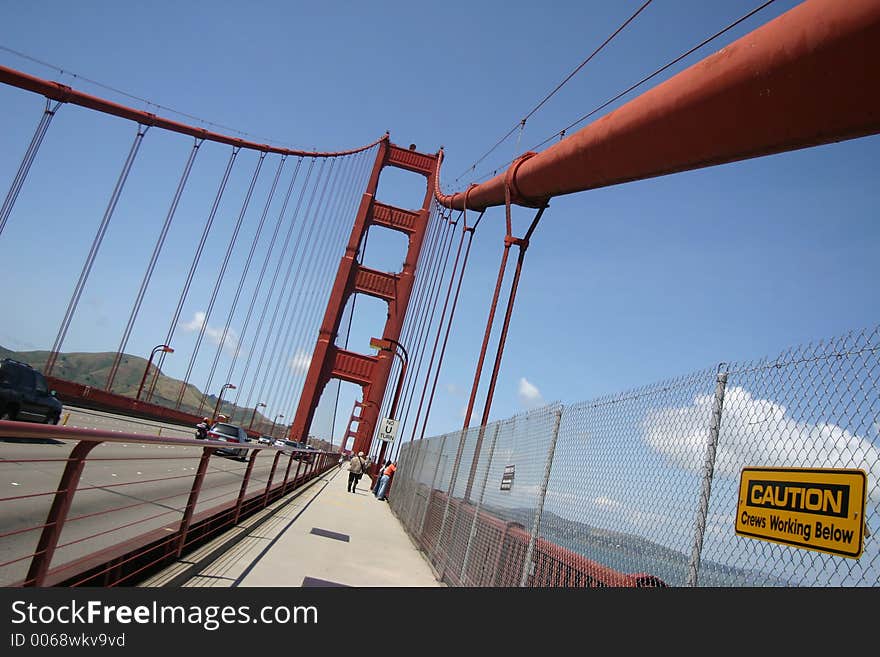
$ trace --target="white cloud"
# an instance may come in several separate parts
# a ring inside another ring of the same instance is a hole
[[[229,350],[234,350],[238,345],[238,338],[236,333],[231,329],[228,330],[224,339],[222,329],[213,326],[209,324],[205,325],[206,315],[205,311],[196,311],[191,321],[179,324],[183,330],[187,332],[195,332],[199,331],[205,326],[204,334],[212,344],[219,345],[223,340],[223,347]]]
[[[445,384],[445,388],[448,393],[452,395],[457,395],[461,392],[459,388],[456,384],[450,383]]]
[[[619,510],[624,506],[619,502],[611,498],[605,496],[601,496],[594,499],[593,501],[595,505],[606,509],[613,510]]]
[[[525,378],[521,377],[519,381],[518,394],[520,405],[526,408],[534,408],[546,404],[539,389]]]
[[[302,350],[298,350],[293,357],[289,360],[288,365],[293,372],[298,375],[305,374],[308,370],[311,362],[312,354],[306,352]]]
[[[828,423],[812,424],[796,421],[784,406],[769,400],[754,397],[742,387],[732,387],[726,391],[715,463],[715,474],[736,478],[743,467],[782,467],[861,468],[868,474],[868,488],[876,490],[880,475],[880,451],[870,441],[836,425]],[[692,405],[685,407],[661,409],[648,413],[643,422],[643,431],[646,442],[653,448],[681,467],[693,471],[700,471],[703,464],[713,401],[713,395],[696,396]]]

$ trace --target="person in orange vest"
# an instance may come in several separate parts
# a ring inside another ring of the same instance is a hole
[[[387,501],[387,491],[390,484],[390,481],[396,470],[396,461],[389,464],[384,470],[382,476],[379,481],[379,486],[376,493],[377,499],[381,501]]]

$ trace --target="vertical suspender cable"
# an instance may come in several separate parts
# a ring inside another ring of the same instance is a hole
[[[18,195],[26,179],[30,169],[53,117],[63,102],[57,102],[52,107],[51,100],[46,98],[46,106],[33,136],[11,185],[0,211],[0,235],[1,235],[13,208]]]
[[[493,371],[491,375],[478,435],[465,491],[464,499],[469,500],[472,486],[476,473],[481,446],[484,434],[484,429],[487,424],[496,383],[511,317],[525,254],[531,237],[547,206],[546,202],[538,211],[531,224],[524,238],[520,240],[513,240],[519,244],[519,251],[514,276],[509,293],[506,311],[497,348]],[[504,243],[511,242],[509,234]]]
[[[287,294],[287,286],[295,258],[296,248],[292,249],[288,257],[287,251],[302,205],[312,174],[316,160],[310,157],[308,169],[297,202],[285,240],[273,277],[272,288],[274,289],[283,261],[287,256],[288,265],[284,280],[274,307],[272,316],[255,370],[249,391],[246,405],[250,407],[253,399],[252,395],[256,386],[257,377],[264,372],[263,365],[269,343],[275,333],[275,327],[279,309]],[[305,217],[299,224],[298,234],[296,244],[301,241],[305,223]],[[259,393],[264,392],[261,386]]]
[[[280,397],[283,395],[282,384],[287,378],[284,365],[288,360],[287,355],[291,353],[297,336],[306,330],[305,326],[307,322],[311,325],[312,318],[321,311],[317,306],[317,295],[318,282],[329,278],[318,271],[321,262],[328,268],[334,266],[330,256],[335,228],[338,234],[338,227],[326,221],[327,207],[325,200],[330,189],[334,189],[339,177],[339,171],[336,167],[337,160],[333,158],[330,164],[330,170],[324,184],[314,213],[316,225],[320,225],[323,230],[315,239],[309,242],[310,252],[302,254],[295,277],[300,283],[297,296],[303,302],[297,307],[298,315],[289,322],[270,387],[273,403],[281,405]],[[301,271],[307,256],[312,264],[301,277]]]
[[[458,270],[458,266],[466,236],[471,234],[466,224],[463,224],[462,229],[461,236],[452,269],[441,315],[437,329],[430,359],[415,419],[413,423],[413,429],[414,433],[418,430],[419,422],[427,389],[434,363],[441,334],[453,288]],[[468,254],[470,247],[470,241],[468,241]]]
[[[344,221],[338,221],[335,225],[335,232],[327,235],[329,240],[326,250],[326,255],[315,259],[324,266],[322,270],[315,269],[315,281],[333,281],[333,269],[338,261],[337,251],[342,249],[350,224]],[[316,283],[310,286],[313,291],[313,301],[310,306],[311,311],[307,319],[303,320],[296,340],[287,349],[288,353],[305,353],[305,341],[309,339],[308,332],[317,332],[320,325],[322,308],[319,304],[323,300],[321,287]],[[365,165],[370,164],[371,160],[365,159],[352,167],[346,187],[352,190],[345,213],[338,210],[337,214],[342,217],[352,217],[362,196],[357,192],[363,184],[361,182],[365,175]],[[289,396],[287,404],[288,412],[293,414],[301,398],[305,372],[291,370],[287,375],[283,389]],[[350,317],[354,310],[354,303],[350,308]],[[297,386],[293,385],[297,379],[302,379]],[[329,295],[328,289],[325,295]]]
[[[269,243],[269,247],[258,280],[257,289],[261,288],[263,279],[274,251],[278,235],[283,224],[283,220],[299,173],[303,158],[299,156],[298,160],[287,189],[274,231]],[[264,323],[274,289],[278,270],[276,266],[276,274],[265,297],[260,317],[249,352],[245,360],[245,368],[241,376],[241,384],[236,389],[236,395],[233,401],[233,407],[237,408],[249,370],[254,350],[261,336]],[[284,251],[279,252],[278,261],[279,267],[284,255]],[[256,291],[251,303],[252,309],[256,298]],[[231,369],[226,378],[231,379]]]
[[[430,313],[424,329],[419,337],[417,346],[414,352],[418,354],[416,358],[417,362],[413,375],[413,390],[419,378],[427,337],[433,324],[439,293],[445,276],[455,232],[455,228],[458,224],[458,219],[454,220],[448,219],[446,225],[448,232],[448,238],[445,245],[445,251],[442,257],[442,264],[435,282],[432,286],[433,295],[430,301]],[[400,424],[399,431],[405,426],[411,409],[412,396]]]
[[[421,431],[419,435],[420,440],[424,437],[441,369],[444,356],[452,326],[456,308],[469,257],[469,255],[474,233],[484,214],[485,209],[479,216],[474,225],[469,227],[465,225],[464,230],[468,235],[468,241],[463,262],[456,289],[452,307],[446,329],[438,363]],[[414,426],[414,432],[417,428],[417,421]]]
[[[265,157],[265,152],[261,152],[242,208],[229,241],[225,255],[222,260],[220,269],[206,310],[204,314],[198,336],[188,366],[186,374],[181,384],[176,403],[176,408],[180,408],[188,385],[190,376],[208,325],[218,293],[220,288],[237,239],[244,215],[244,211],[246,207]],[[202,394],[198,412],[201,413],[208,390]]]
[[[44,370],[45,375],[51,375],[62,345],[77,307],[92,267],[132,166],[135,160],[144,136],[149,127],[138,123],[137,132],[127,157],[124,163],[84,265],[67,308]]]
[[[434,220],[434,231],[431,240],[431,250],[422,275],[422,283],[419,301],[419,305],[415,308],[416,312],[412,316],[412,320],[409,324],[409,331],[405,341],[412,344],[418,345],[424,330],[424,323],[427,317],[431,294],[439,267],[439,255],[442,251],[442,230],[449,225],[443,208],[435,204],[433,216]],[[410,408],[412,391],[414,387],[415,379],[410,370],[403,397],[406,401],[404,405],[406,409],[398,431],[399,435],[403,436],[403,431]]]
[[[315,224],[321,229],[315,237],[309,241],[309,252],[303,252],[294,277],[298,284],[296,294],[299,303],[291,304],[289,308],[295,308],[295,312],[286,323],[286,332],[280,346],[279,366],[275,370],[270,388],[274,403],[280,406],[287,406],[283,399],[291,378],[297,376],[293,368],[284,367],[293,354],[306,353],[300,347],[298,336],[308,331],[313,324],[320,310],[317,306],[320,284],[327,279],[320,267],[332,267],[331,250],[338,232],[338,225],[327,221],[328,205],[325,201],[329,191],[335,188],[341,175],[342,167],[336,167],[337,161],[333,160],[314,212]]]
[[[230,176],[235,160],[240,148],[235,146],[231,152],[222,178],[199,242],[191,264],[190,269],[179,297],[177,306],[171,320],[164,344],[170,345],[172,340],[196,270],[198,265],[218,208]],[[146,397],[147,402],[152,399],[166,352],[160,352],[160,356],[156,366],[156,370]]]
[[[424,323],[427,317],[430,297],[437,271],[433,258],[435,254],[433,249],[425,266],[425,273],[419,277],[419,289],[415,291],[416,301],[401,334],[401,343],[415,345],[416,350],[425,330]],[[431,214],[433,232],[429,246],[433,247],[440,244],[439,237],[441,229],[444,225],[448,226],[447,219],[451,214],[445,215],[443,209],[434,201],[432,205]],[[407,409],[403,414],[404,419],[398,429],[398,433],[402,436],[409,409],[410,400],[415,384],[415,378],[412,370],[407,368],[403,406]],[[392,389],[386,389],[384,404],[387,416],[392,402]],[[395,362],[394,370],[399,377],[403,364]]]
[[[305,244],[309,242],[316,222],[311,210],[318,188],[321,182],[327,160],[322,160],[320,169],[316,177],[307,205],[303,221],[308,227],[306,234],[295,246],[286,275],[285,286],[293,280],[290,276],[294,263],[301,261],[301,254]],[[281,296],[284,300],[285,306],[277,332],[274,337],[269,355],[269,364],[264,368],[262,381],[260,385],[260,390],[265,397],[272,392],[266,386],[270,375],[278,365],[279,354],[278,349],[279,341],[284,331],[296,283],[291,284],[291,291]]]
[[[352,302],[348,309],[348,319],[343,348],[347,350],[352,323],[356,307],[357,293],[352,294]],[[331,417],[330,436],[331,445],[333,435],[335,431],[336,417],[338,413],[339,396],[342,382],[337,379],[334,407],[334,411]],[[350,163],[347,182],[343,187],[349,199],[357,197],[352,191],[354,189],[356,169]],[[343,212],[340,206],[344,205],[343,191],[335,196],[337,203],[336,213],[341,217],[351,216],[350,211],[348,207],[349,213]],[[357,255],[357,265],[362,265],[366,254],[368,233],[364,237],[364,241]],[[288,413],[294,413],[298,399],[301,394],[301,385],[298,394],[291,394],[288,406]],[[285,390],[293,391],[293,384],[299,376],[292,370],[288,376]]]
[[[205,388],[206,394],[209,389],[215,373],[218,362],[225,345],[236,309],[259,242],[268,212],[276,191],[277,187],[287,156],[285,155],[280,158],[256,231],[253,238],[227,318],[221,338],[212,363]],[[235,347],[230,366],[230,374],[233,370],[240,350],[241,341],[244,339],[250,317],[249,311],[241,333],[234,341]],[[255,295],[260,290],[256,288]],[[254,306],[251,302],[251,311]]]
[[[124,331],[106,382],[105,389],[111,391],[118,369],[136,320],[147,289],[169,230],[182,194],[187,182],[199,148],[203,140],[196,139],[190,152],[159,236],[155,245]]]

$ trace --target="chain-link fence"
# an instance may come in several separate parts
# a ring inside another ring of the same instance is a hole
[[[390,506],[434,566],[443,582],[464,586],[880,586],[880,483],[880,395],[880,327],[782,353],[777,359],[744,364],[728,364],[622,394],[566,407],[554,404],[506,420],[409,443],[402,447]],[[864,473],[864,513],[859,487],[842,486],[835,477],[860,477]]]

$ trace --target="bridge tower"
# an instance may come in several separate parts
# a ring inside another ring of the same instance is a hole
[[[359,292],[387,301],[388,307],[387,319],[381,339],[399,340],[414,283],[416,267],[425,237],[433,194],[439,154],[432,155],[416,152],[414,145],[407,150],[391,143],[387,137],[379,145],[375,162],[357,213],[347,246],[340,263],[321,326],[290,433],[290,440],[304,441],[323,391],[330,379],[338,379],[360,385],[362,389],[361,410],[353,450],[368,453],[393,362],[393,353],[383,349],[376,355],[361,354],[339,348],[335,343],[346,304],[352,293]],[[402,271],[394,273],[382,272],[361,266],[356,260],[366,234],[371,225],[381,226],[404,233],[409,239]],[[376,201],[375,196],[382,168],[391,166],[424,175],[427,179],[426,191],[420,211],[413,211],[399,208]]]

